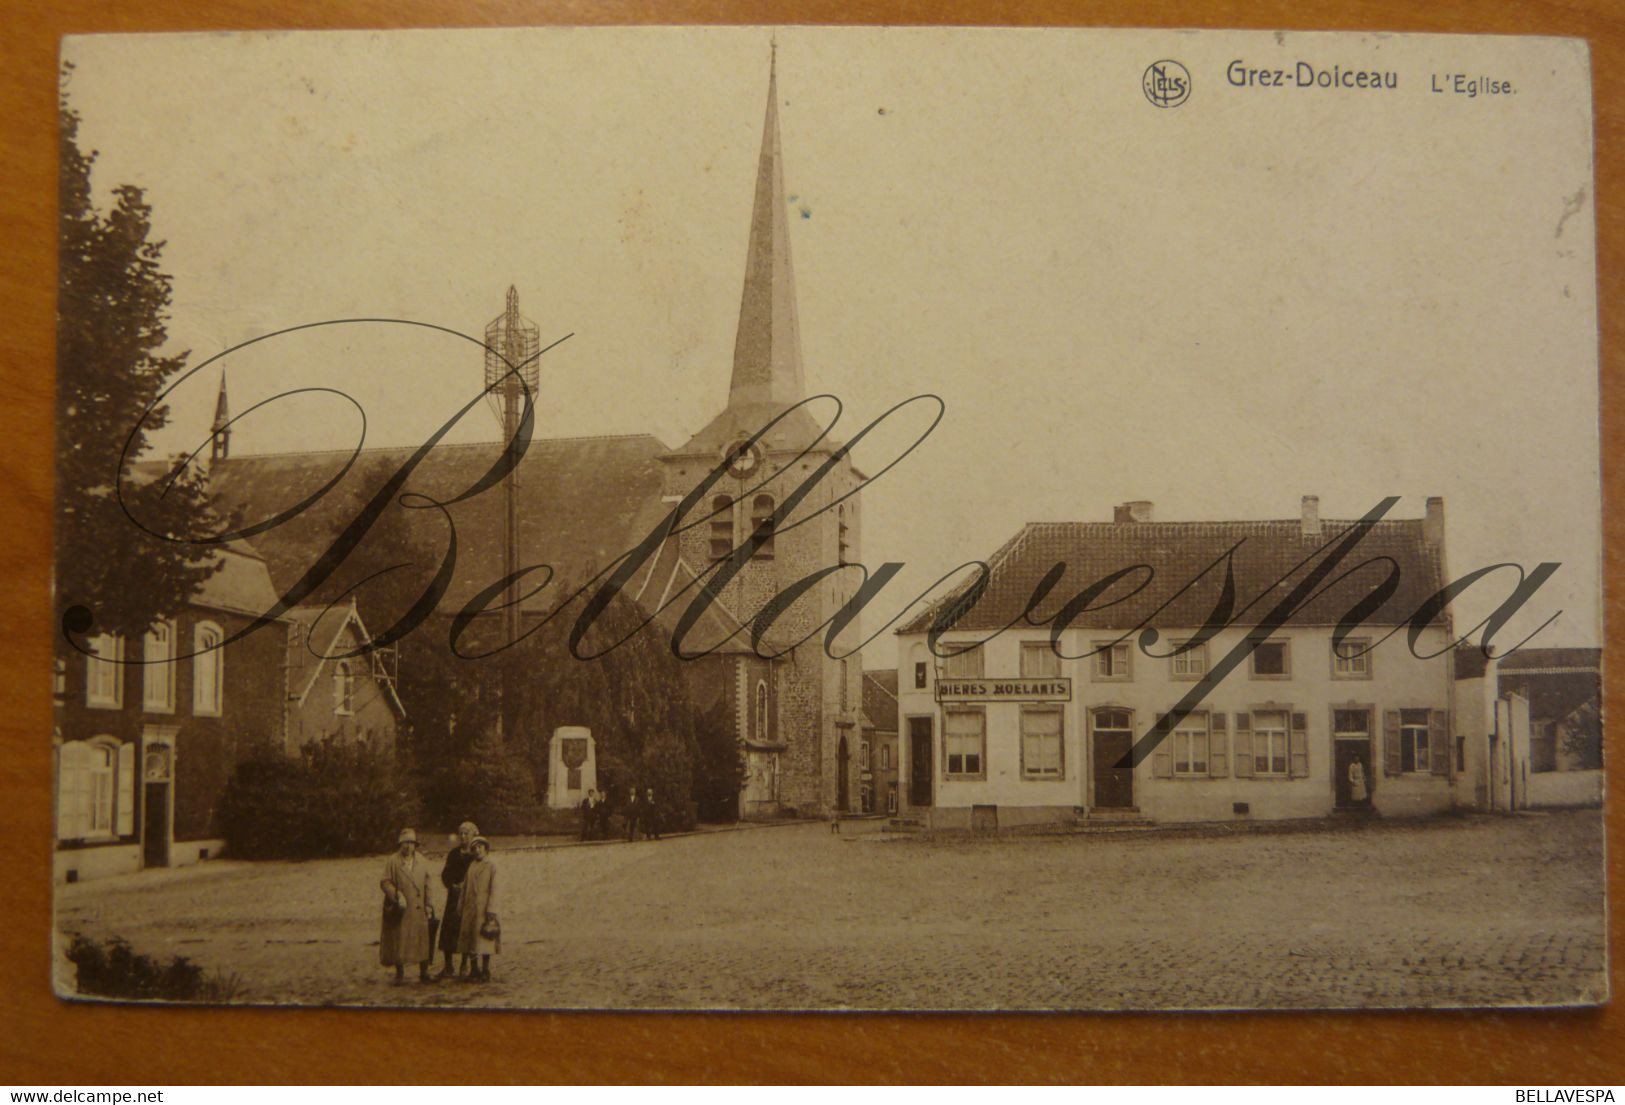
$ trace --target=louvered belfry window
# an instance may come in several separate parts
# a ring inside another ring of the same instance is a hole
[[[733,499],[725,494],[712,499],[712,516],[710,522],[710,555],[713,560],[720,560],[729,556],[734,547]]]
[[[773,518],[776,504],[772,496],[767,494],[757,494],[752,501],[751,522],[751,532],[753,537],[761,537],[761,542],[756,548],[753,554],[754,559],[771,560],[774,556],[774,541]]]

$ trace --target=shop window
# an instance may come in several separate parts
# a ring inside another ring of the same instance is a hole
[[[1172,735],[1173,771],[1176,776],[1208,776],[1210,743],[1208,715],[1205,711],[1197,711],[1189,714],[1179,722]]]
[[[946,773],[949,779],[972,779],[985,777],[985,714],[979,710],[949,710],[944,713],[944,732]]]
[[[1252,751],[1254,774],[1258,776],[1277,775],[1284,776],[1288,774],[1288,752],[1289,744],[1288,715],[1286,711],[1267,710],[1254,712],[1252,716]]]
[[[1054,707],[1024,707],[1021,712],[1022,773],[1025,778],[1058,779],[1064,776],[1062,710]]]

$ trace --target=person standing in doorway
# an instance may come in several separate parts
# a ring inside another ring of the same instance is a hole
[[[1365,769],[1362,761],[1355,759],[1350,762],[1348,769],[1348,775],[1350,786],[1350,794],[1353,804],[1364,805],[1368,800],[1369,794],[1366,782]]]

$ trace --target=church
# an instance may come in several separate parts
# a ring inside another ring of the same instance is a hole
[[[550,564],[561,580],[586,583],[654,533],[677,504],[720,469],[725,469],[695,506],[641,565],[625,588],[668,637],[703,587],[712,600],[686,636],[686,651],[707,653],[684,663],[693,706],[703,714],[724,705],[745,756],[746,776],[738,813],[746,818],[856,811],[863,676],[859,657],[831,658],[816,630],[846,602],[854,585],[843,572],[821,579],[786,607],[759,643],[752,640],[752,619],[777,596],[819,570],[860,562],[860,485],[864,478],[798,402],[806,397],[783,180],[775,66],[770,75],[729,391],[722,410],[675,449],[651,434],[533,440],[518,466],[515,517],[518,564]],[[219,505],[263,517],[285,507],[288,487],[320,487],[349,453],[230,454],[229,413],[222,390],[210,484]],[[413,448],[365,449],[348,476],[299,518],[254,538],[280,594],[298,580],[361,503],[363,475],[405,462]],[[456,577],[438,610],[447,617],[504,573],[504,507],[501,489],[493,488],[448,507],[460,538]],[[492,467],[501,445],[439,445],[413,472],[407,488],[450,499]],[[831,466],[775,530],[775,512],[827,461]],[[718,563],[751,544],[749,555],[720,587],[710,580]],[[522,603],[525,614],[541,613],[559,600],[556,587]]]

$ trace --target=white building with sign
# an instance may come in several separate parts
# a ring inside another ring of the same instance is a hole
[[[1150,521],[1150,503],[1120,506],[1114,523],[1031,523],[991,557],[986,590],[930,648],[929,629],[965,592],[950,596],[899,630],[900,813],[938,827],[1003,825],[1092,817],[1187,821],[1372,814],[1417,815],[1473,802],[1470,785],[1457,795],[1460,744],[1450,731],[1452,680],[1448,615],[1426,612],[1413,646],[1408,624],[1445,583],[1442,501],[1430,500],[1425,518],[1376,521],[1336,569],[1315,583],[1309,577],[1356,523],[1321,521],[1314,497],[1306,497],[1302,517],[1291,521],[1162,523]],[[1251,630],[1302,584],[1304,599],[1281,627],[1251,648]],[[1214,682],[1152,748],[1146,736],[1210,677]],[[1335,626],[1364,599],[1376,608],[1334,645]],[[1221,606],[1227,567],[1235,589],[1232,616],[1203,633]]]

